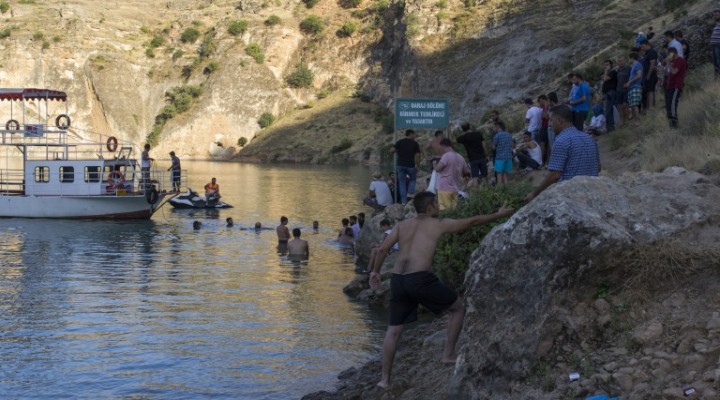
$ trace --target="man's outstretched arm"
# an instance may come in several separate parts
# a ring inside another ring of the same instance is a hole
[[[442,233],[453,233],[462,231],[474,226],[485,224],[510,215],[514,212],[514,209],[505,204],[496,212],[492,214],[480,215],[463,219],[443,219],[439,221]]]

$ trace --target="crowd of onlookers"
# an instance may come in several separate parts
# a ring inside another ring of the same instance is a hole
[[[600,168],[598,149],[594,139],[599,136],[613,131],[622,124],[639,125],[643,115],[663,98],[669,126],[676,129],[679,125],[678,105],[684,88],[691,48],[682,31],[666,31],[659,38],[650,26],[646,32],[639,32],[628,55],[605,60],[602,75],[595,77],[585,77],[577,71],[566,75],[571,86],[567,99],[561,103],[556,92],[538,96],[536,100],[526,99],[525,129],[519,142],[508,131],[497,110],[490,112],[491,137],[487,142],[483,133],[466,123],[461,125],[461,131],[454,141],[466,148],[467,160],[454,150],[452,140],[442,131],[436,131],[433,139],[422,149],[416,141],[416,133],[411,129],[406,131],[406,137],[396,142],[391,149],[397,156],[396,170],[391,172],[387,181],[379,172],[374,174],[365,203],[379,210],[394,203],[407,204],[415,190],[418,170],[423,154],[430,154],[428,190],[437,193],[441,210],[455,206],[468,187],[484,184],[488,185],[505,184],[514,165],[525,171],[544,169],[551,171],[540,187],[544,189],[552,183],[579,175],[598,175]],[[710,38],[711,51],[716,77],[720,77],[720,8],[713,12],[715,25]]]

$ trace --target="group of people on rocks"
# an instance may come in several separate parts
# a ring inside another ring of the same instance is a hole
[[[666,115],[671,128],[679,128],[678,105],[685,83],[691,49],[681,30],[669,30],[664,33],[662,38],[656,38],[651,26],[647,34],[639,32],[632,52],[626,57],[622,56],[604,61],[604,70],[600,80],[600,88],[602,111],[605,115],[605,131],[610,132],[616,128],[617,123],[624,121],[636,121],[649,109],[655,106],[657,101],[656,92],[659,91],[664,95]],[[710,41],[712,47],[720,49],[720,10],[716,10],[713,14],[716,24]],[[717,77],[720,73],[720,50],[713,50],[713,60]],[[582,80],[581,76],[575,80]],[[604,133],[601,126],[600,132]]]

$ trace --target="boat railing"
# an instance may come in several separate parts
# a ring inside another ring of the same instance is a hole
[[[15,194],[19,195],[24,193],[25,188],[24,181],[24,175],[22,169],[0,169],[0,194],[6,195]]]
[[[69,173],[47,171],[47,177],[41,178],[53,183],[40,190],[29,191],[26,186],[24,171],[20,169],[0,169],[0,195],[23,195],[31,193],[37,195],[70,196],[118,196],[141,195],[152,196],[151,192],[165,193],[175,191],[175,187],[182,188],[187,187],[187,173],[183,171],[178,185],[174,186],[172,177],[169,171],[157,169],[147,171],[131,170],[115,179],[108,173],[89,173],[82,171],[76,171]]]
[[[97,158],[102,159],[129,158],[135,147],[134,143],[126,141],[120,142],[112,135],[83,130],[76,128],[61,129],[51,125],[35,124],[21,124],[18,129],[0,129],[0,145],[7,146],[23,146],[27,159],[36,160],[70,160],[84,158]]]

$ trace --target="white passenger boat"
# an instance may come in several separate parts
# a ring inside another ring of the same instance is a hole
[[[171,192],[172,184],[167,171],[150,170],[141,171],[140,163],[133,156],[134,150],[140,150],[133,143],[120,141],[112,135],[87,132],[80,136],[77,129],[71,127],[71,120],[67,113],[67,94],[56,90],[26,89],[0,89],[0,110],[10,109],[10,118],[0,132],[0,160],[4,160],[4,166],[0,161],[0,217],[110,219],[141,219],[148,218],[176,194]],[[65,102],[65,112],[57,115],[49,114],[54,102]],[[25,123],[26,119],[35,118],[39,123]],[[19,101],[20,111],[14,109]],[[55,125],[47,124],[54,118]],[[22,115],[13,116],[13,110]]]

